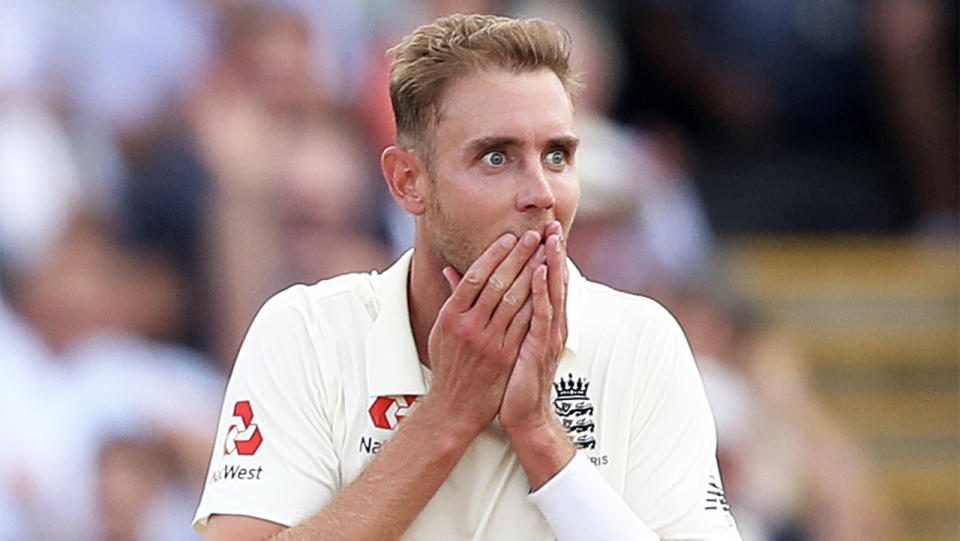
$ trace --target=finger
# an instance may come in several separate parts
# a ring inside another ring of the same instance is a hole
[[[455,290],[460,281],[461,281],[462,277],[456,269],[451,266],[443,268],[442,273],[444,277],[447,281],[450,287],[451,292]]]
[[[534,272],[532,282],[532,290],[533,312],[529,333],[530,337],[545,344],[550,329],[553,312],[549,297],[547,280],[548,268],[546,264],[542,264],[537,266]]]
[[[529,230],[524,233],[508,255],[500,263],[493,272],[477,298],[473,308],[476,312],[477,317],[488,323],[490,317],[506,291],[516,279],[539,245],[540,241],[540,235],[538,231]]]
[[[559,221],[552,221],[547,227],[544,232],[544,236],[548,237],[555,234],[560,235],[562,241],[562,227]]]
[[[551,336],[558,336],[560,341],[564,341],[567,333],[566,322],[566,303],[568,288],[569,270],[567,266],[566,255],[563,242],[562,231],[558,224],[557,230],[559,234],[549,237],[546,244],[548,255],[548,282],[550,293],[551,303],[554,308],[554,315],[552,321]]]
[[[524,265],[523,269],[503,296],[496,308],[490,320],[490,327],[497,329],[502,329],[507,327],[529,297],[531,289],[531,284],[533,273],[537,266],[545,261],[545,247],[541,244],[534,254]]]
[[[546,240],[555,234],[558,237],[559,241],[561,260],[563,272],[563,280],[565,285],[568,281],[569,275],[569,271],[566,266],[566,256],[564,238],[563,228],[559,221],[554,221],[549,224],[545,230],[544,239],[544,243],[546,246]]]
[[[561,241],[559,235],[552,235],[547,238],[546,247],[546,262],[548,270],[548,284],[550,303],[558,312],[564,310],[565,294],[565,283],[566,263],[563,252]]]
[[[447,305],[456,310],[462,312],[469,310],[486,283],[491,274],[509,253],[517,243],[517,237],[510,232],[502,236],[489,247],[484,252],[470,267],[459,282],[451,297],[447,300]]]
[[[503,349],[515,356],[519,349],[522,342],[528,331],[533,313],[533,298],[527,297],[520,309],[515,315],[508,326],[504,336]]]
[[[566,298],[566,287],[569,282],[569,268],[567,264],[567,254],[566,250],[567,246],[566,237],[560,222],[554,222],[557,224],[556,229],[560,241],[561,251],[561,258],[563,262],[563,268],[564,298]]]

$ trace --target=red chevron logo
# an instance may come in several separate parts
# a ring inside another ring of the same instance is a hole
[[[383,396],[377,398],[373,403],[369,409],[369,413],[374,426],[383,429],[393,429],[402,421],[408,411],[413,405],[418,396],[415,395],[404,395],[391,397]]]
[[[239,418],[239,423],[231,425],[228,431],[225,443],[225,454],[231,454],[235,452],[240,455],[254,455],[263,440],[262,436],[257,425],[253,423],[253,414],[250,402],[245,400],[236,402],[233,413],[234,417]]]

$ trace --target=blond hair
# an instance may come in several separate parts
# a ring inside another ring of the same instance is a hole
[[[504,69],[519,72],[548,68],[556,74],[568,94],[572,97],[579,83],[569,64],[571,43],[569,33],[554,24],[537,18],[517,19],[488,15],[457,15],[443,17],[430,24],[422,26],[403,38],[399,44],[389,50],[388,54],[395,55],[390,76],[390,93],[396,124],[398,146],[418,151],[427,160],[432,143],[429,139],[429,130],[439,119],[442,94],[451,82],[475,70]]]

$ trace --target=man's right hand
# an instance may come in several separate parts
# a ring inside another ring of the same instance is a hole
[[[453,291],[441,310],[429,336],[428,349],[433,378],[430,392],[424,398],[420,408],[440,407],[459,416],[464,430],[473,436],[491,423],[497,413],[521,344],[528,330],[533,310],[530,294],[533,271],[544,258],[539,232],[531,230],[523,233],[520,239],[509,233],[499,238],[475,261],[462,277],[450,266],[443,271]]]

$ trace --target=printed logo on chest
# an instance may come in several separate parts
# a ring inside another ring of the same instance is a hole
[[[377,397],[373,402],[368,411],[371,421],[375,427],[388,430],[394,429],[405,416],[409,414],[417,398],[417,395],[401,395],[399,396],[385,396]]]
[[[580,449],[595,449],[597,445],[595,435],[594,407],[588,395],[589,383],[585,378],[579,377],[575,380],[572,372],[566,379],[560,378],[554,385],[557,395],[553,402],[555,414],[573,443]]]
[[[394,430],[404,418],[411,413],[418,396],[414,395],[398,395],[396,396],[381,396],[375,398],[368,409],[368,418],[374,427],[384,430]],[[385,442],[385,440],[369,434],[364,434],[360,437],[358,450],[360,454],[372,455],[377,454]]]

